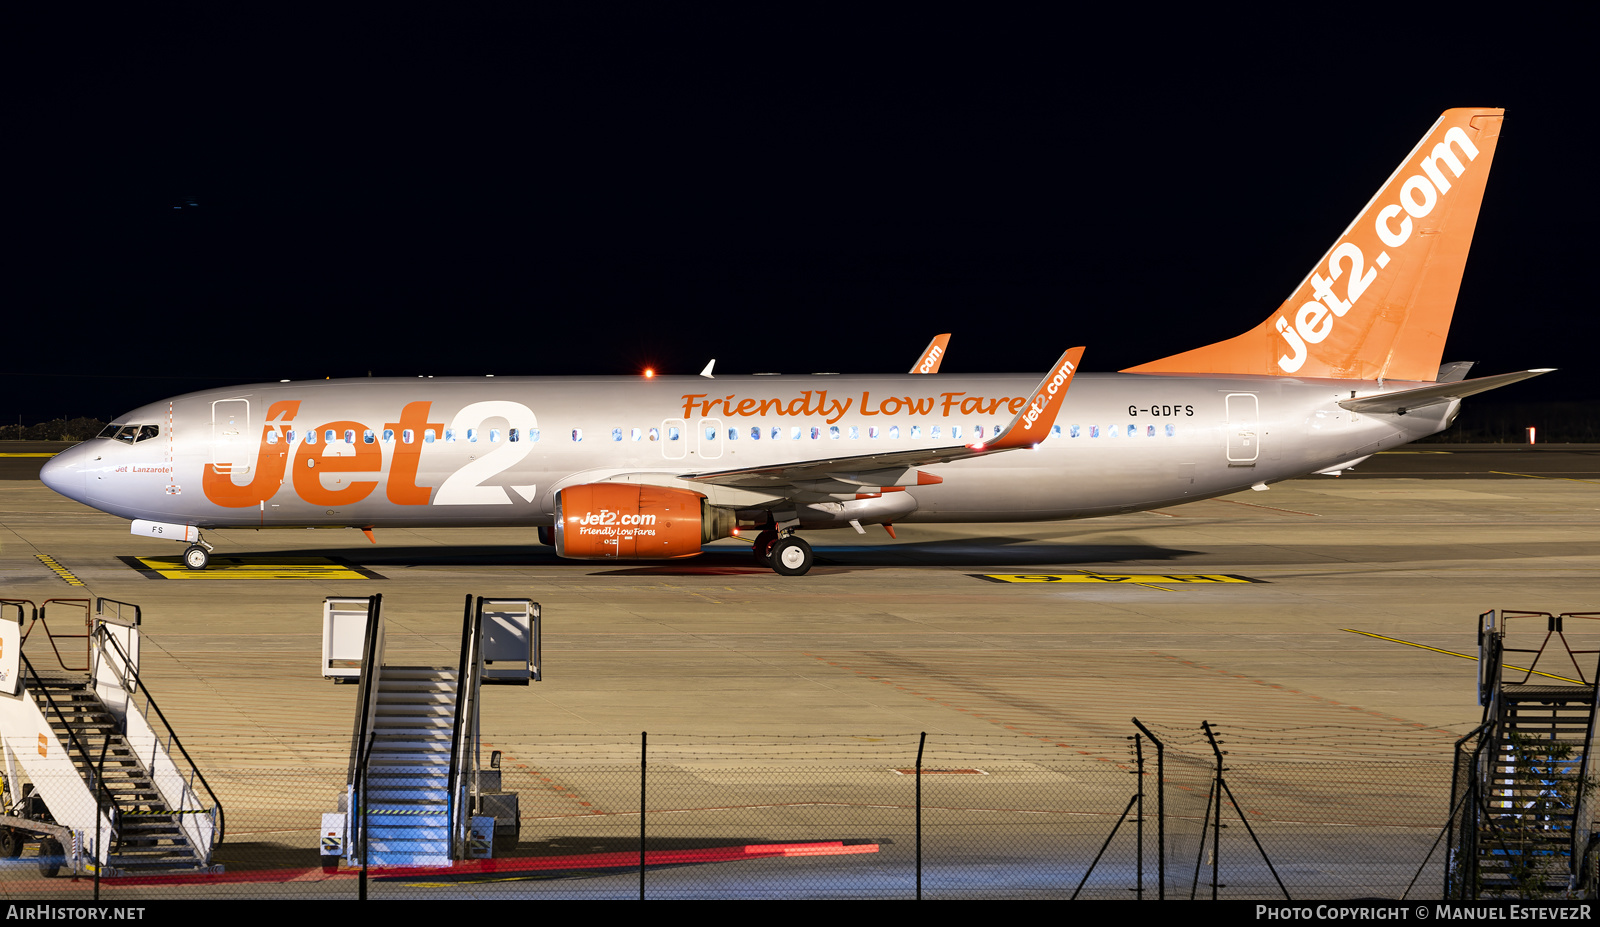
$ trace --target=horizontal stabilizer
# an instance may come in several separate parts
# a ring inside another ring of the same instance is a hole
[[[1338,403],[1343,408],[1360,413],[1405,413],[1412,410],[1477,394],[1550,372],[1555,368],[1541,368],[1492,376],[1438,384],[1426,387],[1342,401]]]

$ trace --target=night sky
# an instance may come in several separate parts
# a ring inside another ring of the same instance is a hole
[[[1431,3],[1408,22],[1340,6],[1296,18],[1204,15],[1175,20],[1148,9],[1099,19],[951,8],[818,6],[563,5],[376,7],[366,15],[170,4],[64,14],[15,28],[32,61],[11,91],[12,242],[0,370],[0,423],[82,415],[104,418],[186,390],[261,380],[381,375],[694,373],[715,356],[718,372],[904,372],[933,333],[954,332],[945,371],[1041,371],[1069,344],[1087,344],[1086,370],[1114,370],[1231,336],[1260,322],[1283,300],[1445,107],[1504,106],[1508,112],[1444,360],[1478,360],[1474,376],[1549,365],[1562,371],[1495,394],[1507,400],[1600,399],[1587,367],[1594,317],[1595,130],[1588,26],[1556,16],[1490,19]]]

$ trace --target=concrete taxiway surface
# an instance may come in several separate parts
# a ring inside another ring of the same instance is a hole
[[[893,785],[926,730],[931,764],[982,768],[983,778],[941,779],[947,806],[1018,809],[936,831],[961,861],[960,889],[1023,897],[1035,882],[1069,892],[1127,799],[1127,738],[1134,715],[1203,761],[1187,772],[1167,772],[1189,824],[1202,818],[1209,752],[1197,732],[1203,719],[1225,732],[1235,779],[1277,854],[1302,853],[1294,890],[1330,897],[1401,893],[1432,847],[1449,791],[1449,745],[1477,724],[1475,616],[1490,608],[1600,613],[1600,478],[1593,449],[1445,453],[1417,448],[1371,460],[1358,479],[1317,477],[1166,510],[1080,522],[926,527],[813,533],[817,564],[808,576],[786,579],[754,565],[738,541],[722,541],[696,560],[635,564],[561,562],[527,530],[386,530],[373,546],[356,530],[212,532],[215,568],[196,574],[177,567],[180,546],[129,535],[126,523],[55,495],[31,478],[0,480],[0,598],[105,597],[143,606],[142,676],[191,753],[228,802],[229,840],[220,859],[235,873],[269,869],[306,892],[345,897],[348,884],[315,887],[316,823],[342,790],[356,690],[319,677],[321,599],[384,593],[391,663],[454,664],[464,595],[529,596],[544,606],[544,683],[487,692],[482,728],[523,795],[524,853],[623,852],[634,846],[638,732],[648,731],[663,802],[676,808],[652,834],[708,847],[840,838],[871,840],[872,852],[757,868],[736,891],[750,891],[772,872],[817,873],[816,889],[785,882],[779,896],[877,896],[850,880],[888,871],[900,897],[911,861],[905,788]],[[774,802],[802,767],[841,809],[825,820]],[[571,891],[630,896],[637,875],[599,875]],[[1234,891],[1274,898],[1270,876],[1233,871]],[[1567,634],[1576,647],[1600,647],[1600,628],[1577,627]],[[1037,848],[1019,844],[1047,811],[1056,817]],[[689,895],[706,896],[709,875],[683,875]],[[20,893],[69,891],[59,880],[17,886]],[[1535,647],[1543,622],[1511,630]],[[1124,871],[1103,897],[1128,897]],[[50,652],[38,637],[27,644],[36,664]],[[1035,864],[1072,858],[1046,879]],[[1553,654],[1539,669],[1573,675]],[[1007,783],[1044,792],[984,793]],[[1102,768],[1057,765],[1048,752]],[[1382,838],[1351,850],[1355,834]]]
[[[1589,477],[1553,476],[1525,459],[1504,474],[1423,478],[1312,478],[1157,512],[1047,525],[903,526],[899,540],[844,531],[813,533],[818,566],[805,578],[784,578],[752,565],[737,541],[720,542],[701,558],[671,563],[614,564],[561,562],[527,530],[426,529],[380,531],[375,547],[354,530],[213,532],[218,568],[199,575],[175,568],[179,546],[128,535],[125,522],[64,499],[32,480],[0,481],[0,588],[7,597],[107,596],[144,608],[145,671],[185,737],[253,737],[259,748],[230,747],[217,763],[294,755],[297,745],[347,736],[350,695],[317,676],[322,597],[384,592],[394,661],[453,662],[464,594],[531,596],[545,607],[547,681],[494,702],[484,723],[497,734],[606,734],[642,731],[777,735],[922,730],[972,734],[1029,731],[1060,738],[1126,734],[1129,716],[1187,727],[1203,719],[1261,727],[1308,724],[1465,731],[1478,721],[1473,663],[1422,647],[1474,654],[1475,615],[1491,607],[1566,612],[1600,609],[1600,483]],[[996,582],[981,575],[1022,574],[1229,574],[1258,583],[1134,580]],[[1372,465],[1451,464],[1467,455],[1382,455]],[[1568,452],[1561,473],[1583,472],[1595,455]]]

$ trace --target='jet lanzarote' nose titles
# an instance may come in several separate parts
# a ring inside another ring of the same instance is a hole
[[[1083,348],[1070,348],[1044,374],[955,376],[938,372],[949,336],[936,337],[909,374],[856,376],[725,376],[669,377],[370,379],[259,384],[193,393],[139,408],[46,464],[40,478],[56,492],[131,521],[133,534],[186,542],[185,564],[204,570],[211,548],[202,533],[225,528],[336,527],[532,527],[565,558],[611,560],[689,557],[717,539],[754,533],[754,558],[786,576],[808,572],[813,554],[801,531],[926,523],[1031,521],[1092,517],[1168,506],[1316,473],[1336,474],[1371,455],[1448,428],[1465,397],[1546,372],[1543,368],[1463,380],[1460,363],[1441,366],[1445,341],[1504,115],[1499,109],[1452,109],[1443,114],[1282,305],[1242,335],[1115,373],[1080,373]]]

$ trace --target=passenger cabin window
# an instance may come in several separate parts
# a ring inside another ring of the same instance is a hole
[[[501,440],[501,432],[497,429],[491,429],[489,432],[489,443],[499,443]]]
[[[434,429],[429,428],[424,431],[424,437],[423,441],[430,444],[436,442],[436,435]]]
[[[576,443],[582,441],[582,429],[573,429],[571,432],[571,440]]]
[[[612,440],[615,442],[619,442],[623,441],[622,428],[614,428],[612,431]]]
[[[376,440],[376,434],[371,430],[364,430],[362,439],[364,444],[373,444]],[[386,444],[388,440],[392,440],[392,432],[386,432],[387,436]]]

